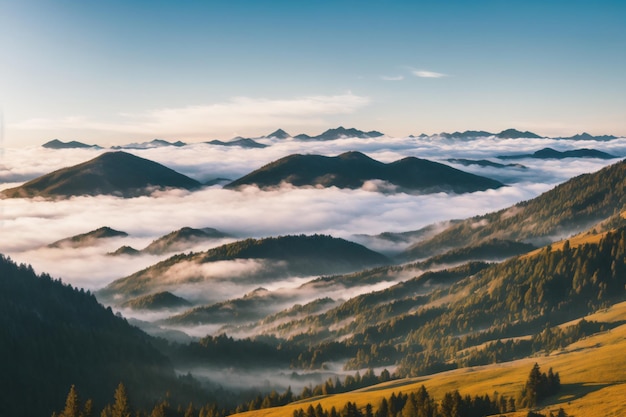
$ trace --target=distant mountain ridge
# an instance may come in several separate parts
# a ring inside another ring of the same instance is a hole
[[[181,141],[171,142],[161,139],[153,139],[152,141],[139,143],[132,143],[124,145],[118,146],[112,146],[111,149],[147,149],[163,147],[171,146],[176,147],[180,147],[188,145]]]
[[[502,155],[497,157],[500,159],[507,160],[528,158],[543,159],[554,159],[577,158],[587,158],[610,159],[614,159],[618,157],[602,151],[586,148],[563,151],[558,151],[552,148],[547,147],[530,154],[508,155]]]
[[[294,136],[295,139],[306,140],[322,140],[320,141],[329,140],[334,140],[344,138],[372,138],[384,136],[384,134],[380,132],[376,131],[371,131],[367,132],[363,131],[353,128],[345,128],[342,126],[337,127],[339,128],[329,129],[322,133],[316,136],[310,136],[306,134],[301,134]]]
[[[172,188],[195,189],[201,186],[199,182],[162,165],[152,161],[121,151],[105,153],[89,161],[70,167],[61,169],[34,179],[20,186],[0,192],[0,196],[11,198],[20,198],[43,197],[50,198],[89,195],[93,196],[105,194],[118,196],[127,198],[151,194],[154,190]]]
[[[42,145],[42,147],[52,149],[63,149],[84,148],[101,149],[101,147],[97,145],[90,145],[80,142],[76,141],[72,141],[64,142],[58,139],[54,139]]]
[[[225,146],[230,147],[235,146],[245,148],[265,148],[269,145],[259,143],[252,139],[248,138],[237,137],[227,142],[222,141],[218,140],[213,140],[207,143],[213,145]]]
[[[359,152],[351,151],[334,157],[294,154],[275,161],[227,185],[223,188],[236,189],[241,186],[254,184],[261,188],[279,187],[281,183],[289,183],[297,187],[310,186],[349,188],[355,189],[363,186],[366,181],[378,180],[389,183],[404,191],[434,192],[449,191],[460,193],[499,188],[503,186],[501,182],[461,171],[443,164],[413,157],[409,157],[387,164],[375,160]]]

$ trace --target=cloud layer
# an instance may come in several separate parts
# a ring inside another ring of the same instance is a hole
[[[530,199],[575,175],[595,171],[612,162],[594,159],[539,160],[527,159],[518,161],[529,168],[483,168],[475,165],[457,168],[498,179],[510,185],[501,189],[462,195],[435,194],[431,195],[383,194],[367,190],[317,189],[299,189],[287,187],[271,191],[261,191],[254,187],[239,192],[213,187],[194,192],[180,191],[163,192],[151,197],[124,199],[109,196],[77,197],[61,201],[9,199],[0,204],[0,251],[19,261],[33,264],[36,269],[80,286],[95,289],[156,262],[163,257],[113,258],[104,255],[124,244],[141,249],[154,239],[182,227],[213,227],[239,238],[321,233],[352,239],[354,234],[375,234],[387,231],[400,232],[418,229],[434,222],[476,215],[506,207],[522,200]],[[359,150],[381,161],[390,162],[410,155],[443,162],[448,158],[493,159],[495,155],[531,152],[547,146],[560,150],[587,147],[598,149],[621,156],[626,155],[626,139],[604,142],[578,142],[541,139],[520,141],[489,138],[471,141],[407,138],[379,138],[374,139],[347,139],[325,142],[305,142],[294,140],[260,140],[270,146],[263,149],[247,149],[200,144],[179,148],[159,148],[132,152],[140,156],[159,162],[202,181],[218,177],[236,178],[279,158],[296,152],[335,155],[350,150]],[[70,149],[57,151],[42,148],[8,149],[0,162],[0,188],[70,165],[93,158],[104,151]],[[41,247],[60,239],[102,227],[107,226],[130,233],[128,238],[108,240],[100,246],[76,250],[54,250]],[[193,249],[206,250],[209,246],[205,245]]]

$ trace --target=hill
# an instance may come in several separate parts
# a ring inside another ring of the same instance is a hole
[[[405,251],[406,260],[424,258],[443,251],[494,238],[517,241],[523,241],[538,244],[545,244],[571,234],[580,232],[620,212],[626,204],[626,161],[621,161],[594,173],[577,176],[531,200],[525,201],[499,211],[470,218],[452,226],[432,238],[417,243]]]
[[[294,136],[295,139],[306,140],[319,140],[317,141],[334,140],[344,138],[373,138],[383,136],[384,134],[380,132],[376,131],[371,131],[367,132],[363,131],[353,128],[347,128],[347,129],[341,126],[333,129],[329,129],[319,135],[315,136],[310,136],[305,134],[301,134]]]
[[[62,149],[85,148],[91,148],[100,149],[99,145],[90,145],[80,142],[76,141],[72,141],[64,142],[58,139],[54,139],[42,145],[42,147],[52,149]]]
[[[51,415],[53,410],[61,409],[70,386],[75,383],[85,398],[93,398],[95,409],[100,409],[109,402],[116,387],[122,380],[131,393],[136,404],[144,407],[150,405],[169,391],[188,400],[198,393],[197,388],[186,386],[178,380],[168,359],[155,349],[151,338],[99,304],[91,293],[71,287],[46,275],[36,275],[30,266],[18,265],[0,255],[0,355],[6,359],[0,366],[0,388],[4,394],[0,405],[0,415],[18,417]]]
[[[21,198],[42,197],[51,198],[75,196],[108,194],[127,198],[151,194],[154,190],[172,188],[194,189],[200,187],[199,182],[157,163],[122,151],[105,153],[89,161],[70,167],[61,169],[34,179],[18,187],[1,191],[0,196],[11,198]]]
[[[166,291],[135,298],[121,304],[120,306],[124,308],[129,308],[135,310],[151,310],[174,309],[185,307],[190,307],[192,304],[188,301],[171,293]]]
[[[65,247],[74,248],[96,245],[99,240],[116,237],[125,237],[129,235],[125,232],[115,230],[106,226],[86,233],[77,235],[57,241],[48,245],[51,248],[67,248]]]
[[[476,138],[493,136],[496,134],[485,131],[476,131],[468,130],[463,132],[456,131],[458,132],[449,133],[443,132],[437,135],[437,136],[448,139],[474,139]]]
[[[213,228],[207,228],[197,229],[189,227],[184,227],[172,232],[157,239],[152,242],[145,248],[141,252],[155,255],[159,255],[170,252],[180,252],[186,250],[199,243],[228,237],[230,236]]]
[[[449,191],[459,193],[498,188],[504,185],[497,181],[464,172],[442,164],[413,157],[406,158],[387,164],[374,160],[359,152],[347,152],[335,157],[316,155],[291,155],[271,163],[225,186],[225,188],[234,189],[246,185],[254,184],[261,188],[277,187],[284,182],[300,187],[309,186],[335,187],[356,189],[362,187],[366,181],[384,181],[401,190],[428,192]]]
[[[611,159],[617,158],[617,156],[609,154],[608,153],[592,149],[585,148],[565,151],[558,151],[551,148],[544,148],[531,154],[511,155],[506,155],[498,156],[499,159],[522,159],[526,158],[545,159],[554,159],[577,158],[588,158]]]
[[[209,271],[203,276],[194,265],[201,265],[219,261],[240,260],[256,260],[263,263],[263,267],[250,271],[240,272],[241,276],[230,275],[229,279],[250,282],[274,281],[277,277],[317,275],[335,272],[344,272],[362,269],[369,266],[389,263],[389,259],[358,244],[341,239],[320,235],[307,236],[299,235],[257,239],[248,239],[220,246],[204,252],[176,255],[127,277],[117,280],[98,292],[98,296],[107,299],[114,296],[128,298],[176,287],[184,283],[196,283],[215,279]],[[170,276],[170,272],[176,270],[175,278]],[[189,271],[187,276],[184,272],[185,268]]]

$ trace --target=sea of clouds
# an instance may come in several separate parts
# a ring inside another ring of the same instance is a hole
[[[153,160],[203,182],[218,178],[236,179],[274,160],[296,153],[334,156],[343,152],[357,150],[385,163],[411,156],[447,163],[447,158],[488,159],[502,163],[521,163],[526,169],[515,167],[499,168],[453,165],[459,169],[500,180],[509,186],[500,189],[459,195],[438,194],[420,195],[374,192],[370,185],[358,190],[337,189],[300,189],[288,186],[268,192],[250,186],[241,191],[224,190],[218,185],[193,192],[177,190],[156,193],[151,196],[126,199],[109,196],[77,197],[56,201],[37,199],[8,199],[0,201],[0,252],[20,262],[32,264],[38,272],[46,272],[74,285],[94,290],[157,262],[169,256],[110,257],[105,254],[125,244],[141,249],[157,238],[181,227],[213,227],[232,235],[235,239],[218,241],[192,248],[200,251],[238,238],[321,233],[354,240],[354,235],[415,230],[435,222],[464,218],[500,209],[533,197],[576,175],[593,172],[619,160],[581,159],[548,160],[526,159],[511,161],[498,160],[495,156],[530,153],[549,146],[561,151],[586,147],[604,151],[622,157],[626,155],[626,138],[603,142],[547,139],[508,139],[486,138],[465,141],[435,138],[395,138],[383,137],[371,139],[349,138],[323,142],[269,139],[258,139],[269,147],[261,149],[247,149],[198,143],[179,148],[169,147],[128,151],[141,157]],[[53,150],[40,147],[5,149],[0,160],[0,189],[8,188],[58,169],[86,161],[110,150],[80,149]],[[127,238],[108,239],[98,246],[76,249],[52,249],[45,246],[57,240],[103,227],[107,226],[130,233]]]

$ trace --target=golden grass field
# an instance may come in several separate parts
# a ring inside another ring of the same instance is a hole
[[[516,396],[523,386],[534,363],[538,363],[544,373],[551,367],[560,374],[562,389],[558,397],[552,398],[538,410],[546,414],[561,407],[572,417],[587,417],[626,416],[626,323],[607,332],[588,337],[551,354],[504,363],[459,369],[424,377],[396,380],[347,393],[311,398],[282,407],[259,410],[238,414],[242,416],[292,417],[294,409],[306,409],[311,403],[315,407],[319,402],[326,410],[334,406],[340,411],[347,401],[354,402],[361,408],[370,402],[376,409],[382,397],[388,397],[395,392],[409,393],[424,385],[436,400],[440,400],[445,392],[458,389],[462,395],[492,394],[496,391],[507,396]],[[626,320],[626,301],[607,309],[586,317],[587,320],[597,320],[607,322]],[[505,414],[509,416],[525,416],[528,410]]]

